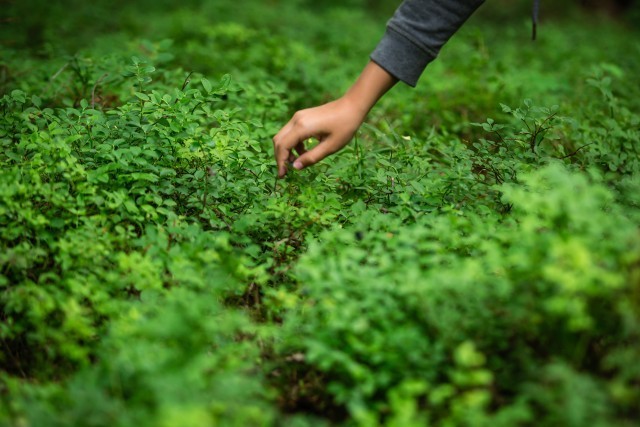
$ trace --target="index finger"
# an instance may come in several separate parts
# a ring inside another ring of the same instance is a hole
[[[305,127],[296,124],[295,126],[292,119],[288,124],[283,127],[273,139],[274,147],[274,153],[278,169],[278,175],[281,179],[286,174],[287,168],[286,164],[290,157],[291,152],[294,148],[299,155],[305,154],[306,150],[304,146],[304,141],[314,135],[308,131],[305,131]]]
[[[290,120],[286,125],[282,127],[278,133],[273,137],[274,155],[276,162],[278,170],[278,177],[281,178],[286,174],[286,166],[285,162],[290,152],[290,147],[288,150],[283,144],[283,139],[284,135],[288,134],[292,127],[292,123]]]
[[[294,146],[299,154],[305,151],[304,148],[303,141],[307,138],[302,134],[292,129],[287,130],[286,133],[283,127],[283,131],[279,132],[273,139],[274,145],[274,153],[278,170],[278,177],[281,178],[286,174],[287,168],[287,162],[289,159]]]

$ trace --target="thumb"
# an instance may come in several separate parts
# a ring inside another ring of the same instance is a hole
[[[295,169],[300,170],[317,163],[324,159],[326,157],[336,152],[341,148],[339,142],[333,138],[329,138],[321,142],[312,149],[307,151],[302,154],[294,161],[293,166]]]

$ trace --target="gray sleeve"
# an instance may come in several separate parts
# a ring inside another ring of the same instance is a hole
[[[386,32],[382,39],[371,55],[371,59],[395,77],[411,86],[415,86],[420,76],[426,67],[437,55],[441,48],[481,4],[485,0],[404,0],[388,23]]]

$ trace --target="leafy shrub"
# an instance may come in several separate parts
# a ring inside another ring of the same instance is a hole
[[[304,297],[286,319],[287,337],[280,350],[283,354],[302,352],[304,360],[293,372],[312,370],[323,372],[323,386],[338,405],[346,405],[351,416],[361,423],[394,422],[410,407],[415,426],[425,421],[456,425],[465,424],[532,422],[534,413],[538,423],[578,425],[586,419],[612,422],[610,407],[622,414],[631,407],[605,390],[611,371],[604,362],[626,339],[625,322],[637,326],[637,306],[630,312],[623,296],[634,292],[629,271],[639,261],[635,226],[612,203],[611,192],[590,183],[583,175],[571,174],[556,164],[521,177],[524,186],[502,186],[504,200],[513,204],[513,215],[505,219],[459,211],[421,219],[409,227],[384,214],[368,213],[350,229],[329,231],[311,245],[298,264],[297,274]],[[598,406],[586,389],[584,396],[552,384],[557,373],[559,381],[580,381],[588,369],[585,386],[597,394]],[[536,390],[551,387],[558,396],[540,402]]]
[[[106,337],[97,352],[98,362],[87,369],[81,370],[63,388],[55,386],[21,388],[22,404],[28,408],[22,420],[30,425],[147,425],[151,426],[179,424],[189,426],[214,425],[223,421],[227,425],[240,425],[267,423],[274,415],[266,404],[266,392],[255,372],[254,360],[260,355],[250,340],[237,340],[239,334],[254,335],[256,331],[247,318],[222,306],[215,292],[194,292],[190,289],[179,288],[168,292],[160,290],[143,290],[140,302],[120,305],[118,319],[112,323]]]

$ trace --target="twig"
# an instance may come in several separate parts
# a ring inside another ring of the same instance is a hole
[[[580,147],[573,152],[564,156],[560,157],[556,157],[559,159],[566,159],[566,158],[574,156],[576,154],[582,149],[590,145],[594,144],[594,142],[583,145],[583,146]]]
[[[259,176],[253,171],[248,168],[242,168],[246,171],[252,174],[257,178],[255,179],[259,179]]]
[[[58,77],[58,75],[62,73],[70,64],[68,61],[64,66],[59,69],[50,79],[50,81],[52,81]]]
[[[185,79],[181,88],[181,91],[183,91],[190,82],[190,78],[193,73],[191,70]]]
[[[51,86],[52,82],[71,64],[68,62],[60,68],[54,75],[50,77],[49,81],[44,89],[43,88],[42,94],[44,97],[44,94],[48,91]]]
[[[108,76],[108,73],[105,73],[97,80],[92,89],[91,106],[92,109],[96,108],[95,107],[95,91],[97,87],[102,81],[102,80]]]
[[[222,212],[217,208],[213,206],[211,206],[212,211],[215,213],[217,218],[223,222],[226,226],[228,231],[232,231],[232,227],[230,223],[228,221],[225,214]]]

